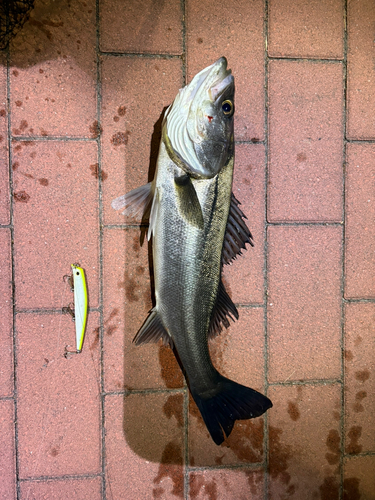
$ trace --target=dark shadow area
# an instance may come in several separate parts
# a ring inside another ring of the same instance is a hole
[[[28,13],[26,22],[18,28],[10,38],[9,46],[11,57],[11,65],[16,67],[23,68],[35,65],[47,60],[74,58],[80,67],[96,80],[96,74],[92,74],[91,66],[95,56],[96,38],[96,32],[95,27],[96,21],[95,2],[87,2],[63,0],[56,2],[50,2],[46,0],[36,0],[34,4],[34,8]],[[90,50],[93,56],[87,65]],[[16,4],[21,2],[11,2]]]
[[[17,33],[22,28],[24,24],[29,18],[30,13],[34,6],[34,0],[3,0],[0,4],[0,50],[6,50],[10,41]]]

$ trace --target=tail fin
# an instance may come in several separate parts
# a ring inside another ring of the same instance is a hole
[[[236,420],[243,420],[258,417],[272,407],[272,403],[267,397],[252,389],[239,384],[220,375],[220,379],[214,395],[210,396],[200,395],[192,391],[193,397],[198,407],[210,434],[214,442],[219,446],[230,434]]]

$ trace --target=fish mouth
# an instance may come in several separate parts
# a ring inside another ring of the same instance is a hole
[[[210,66],[203,70],[195,76],[188,86],[191,90],[190,95],[186,96],[190,101],[191,103],[197,98],[201,97],[203,93],[207,92],[211,101],[216,101],[234,81],[231,71],[228,67],[227,59],[223,56]]]

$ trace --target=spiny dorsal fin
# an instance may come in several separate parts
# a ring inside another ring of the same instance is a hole
[[[245,222],[246,217],[239,207],[240,203],[232,192],[231,201],[223,247],[223,251],[222,260],[223,264],[230,264],[237,256],[242,254],[242,249],[246,249],[246,245],[247,243],[254,247],[251,233]]]
[[[178,208],[181,215],[187,222],[196,227],[203,230],[204,224],[202,211],[197,194],[189,175],[185,174],[174,178],[176,191]]]
[[[136,345],[139,345],[151,342],[151,343],[155,343],[162,339],[164,345],[170,345],[173,349],[173,341],[165,328],[157,311],[155,308],[153,308],[145,322],[133,340]]]
[[[153,190],[152,181],[147,184],[139,187],[113,200],[111,204],[112,208],[116,210],[124,209],[123,214],[130,217],[137,218],[148,217],[153,197]]]
[[[208,339],[213,338],[220,334],[222,330],[222,325],[226,328],[230,327],[229,318],[235,321],[239,317],[237,309],[225,289],[224,285],[220,279],[216,303],[212,313],[211,320],[208,332]]]

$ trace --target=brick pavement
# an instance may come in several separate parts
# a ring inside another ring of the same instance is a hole
[[[0,500],[63,499],[275,499],[375,500],[375,91],[374,5],[373,1],[235,0],[224,5],[219,1],[172,0],[168,2],[101,0],[37,0],[31,18],[0,56],[0,417],[2,452],[0,456]],[[268,394],[275,406],[261,418],[237,423],[228,441],[218,448],[211,440],[170,350],[159,345],[134,346],[131,342],[151,306],[149,248],[140,238],[139,226],[110,209],[111,199],[152,179],[160,137],[162,112],[186,81],[224,54],[236,80],[236,163],[233,189],[248,217],[256,245],[224,270],[224,281],[240,312],[240,320],[212,342],[210,351],[220,372]],[[64,345],[74,343],[74,323],[60,311],[73,297],[63,278],[74,261],[84,266],[88,280],[90,313],[83,354],[64,358]]]

